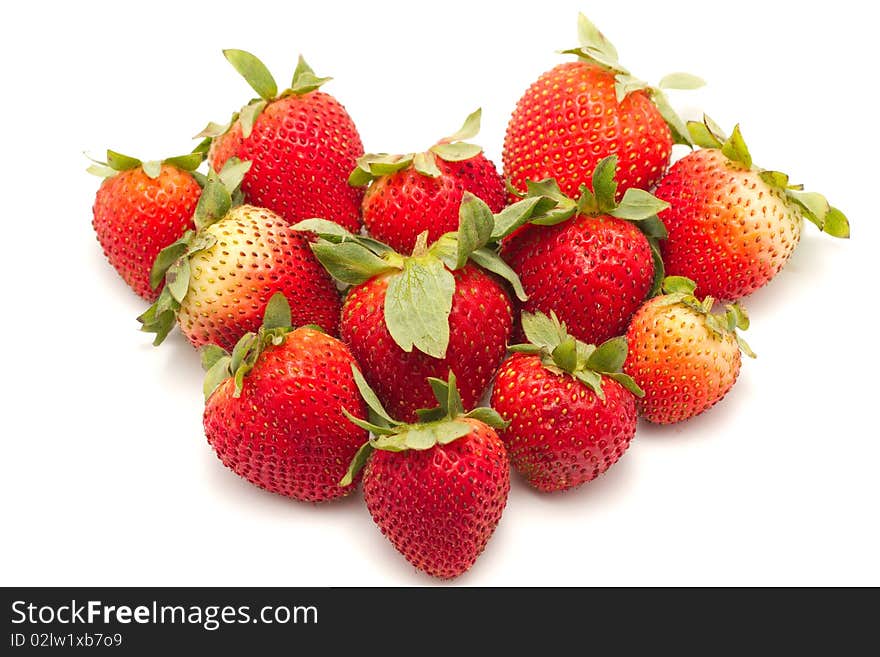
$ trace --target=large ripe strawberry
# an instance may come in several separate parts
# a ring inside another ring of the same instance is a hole
[[[617,462],[628,447],[636,431],[637,413],[635,396],[644,394],[630,377],[619,372],[628,352],[624,338],[613,338],[599,346],[589,345],[570,336],[555,315],[523,313],[522,324],[529,343],[511,347],[515,354],[501,365],[493,388],[492,405],[510,424],[500,434],[514,467],[538,490],[549,492],[569,489],[593,480]]]
[[[230,351],[245,333],[257,330],[269,299],[277,292],[283,293],[292,305],[295,325],[316,324],[335,336],[338,329],[340,298],[332,280],[310,253],[307,237],[291,228],[281,217],[266,209],[249,205],[233,206],[231,190],[235,190],[248,165],[231,159],[220,174],[211,172],[193,218],[198,231],[188,231],[183,237],[160,253],[151,273],[151,282],[156,288],[164,278],[165,286],[157,301],[139,318],[145,331],[157,333],[154,344],[161,343],[176,321],[186,338],[196,347],[212,343]]]
[[[506,204],[507,194],[504,183],[494,166],[483,154],[481,147],[462,141],[477,135],[481,113],[479,109],[469,116],[460,131],[441,140],[426,152],[403,155],[368,154],[358,159],[358,167],[352,172],[350,183],[354,185],[369,185],[363,199],[363,219],[369,234],[402,253],[411,253],[419,234],[428,230],[428,241],[433,242],[445,233],[456,230],[460,205],[464,192],[469,192],[486,202],[493,212],[500,212]]]
[[[109,262],[134,292],[148,301],[154,301],[160,292],[150,286],[150,271],[158,253],[181,237],[192,225],[192,217],[201,192],[201,186],[193,172],[205,158],[200,152],[153,162],[142,162],[138,159],[108,150],[105,162],[97,162],[88,168],[90,172],[105,178],[97,192],[93,208],[93,226],[100,244]]]
[[[692,278],[702,292],[723,299],[738,299],[767,284],[785,265],[799,242],[803,218],[808,219],[825,232],[836,237],[849,238],[849,221],[820,194],[807,192],[799,185],[791,185],[786,174],[755,167],[738,125],[730,138],[725,137],[715,123],[706,117],[703,122],[690,122],[688,126],[696,143],[703,148],[688,155],[677,162],[659,183],[655,194],[671,204],[660,216],[668,230],[668,238],[661,247],[668,274]]]
[[[271,210],[291,223],[310,217],[328,217],[354,232],[360,227],[360,205],[363,191],[347,184],[349,174],[364,151],[356,126],[342,105],[332,96],[317,89],[331,78],[318,78],[301,56],[290,88],[280,92],[270,72],[256,57],[242,50],[225,50],[224,55],[259,96],[236,113],[227,127],[211,124],[199,135],[214,139],[208,156],[213,168],[219,171],[231,156],[253,163],[241,186],[247,202]]]
[[[583,186],[580,199],[576,202],[561,194],[554,182],[529,183],[529,193],[556,199],[558,206],[547,215],[518,230],[505,244],[501,254],[519,276],[528,299],[521,306],[528,312],[556,313],[576,338],[590,344],[599,344],[624,332],[631,317],[662,276],[662,266],[656,248],[656,239],[665,235],[655,213],[667,206],[643,190],[628,189],[619,205],[616,201],[616,185],[613,177],[617,158],[612,156],[601,161],[594,171],[592,183],[595,193]]]
[[[433,395],[425,377],[445,377],[450,370],[457,376],[466,405],[472,406],[481,398],[505,353],[513,322],[511,301],[501,281],[492,272],[508,279],[521,297],[522,293],[515,275],[486,244],[491,240],[495,219],[486,204],[467,193],[460,209],[460,227],[458,233],[448,233],[428,247],[424,232],[411,256],[402,256],[377,240],[355,236],[328,222],[317,220],[301,222],[295,228],[316,232],[322,238],[312,245],[314,253],[336,279],[352,286],[344,302],[339,332],[361,365],[365,378],[396,417],[413,420],[417,409],[429,405]]]
[[[355,378],[370,409],[371,422],[365,422],[347,413],[353,423],[372,432],[374,437],[359,450],[341,484],[349,486],[366,462],[363,478],[366,504],[376,524],[399,552],[418,569],[432,576],[445,579],[457,577],[469,569],[482,552],[500,520],[509,493],[509,466],[504,446],[494,429],[506,424],[492,408],[477,408],[467,413],[457,390],[455,376],[450,372],[447,380],[432,378],[429,383],[439,407],[421,411],[418,424],[404,424],[392,418],[354,367]]]
[[[354,359],[341,342],[311,327],[292,328],[290,309],[282,293],[276,293],[267,306],[263,324],[257,332],[244,334],[231,354],[217,347],[205,347],[202,363],[206,366],[204,427],[207,439],[223,463],[237,474],[265,490],[303,501],[320,502],[344,496],[351,490],[337,485],[359,448],[368,437],[367,432],[348,421],[342,412],[342,406],[360,418],[367,418],[366,407],[360,397],[353,377]]]
[[[724,314],[713,314],[714,298],[707,297],[701,301],[694,296],[695,283],[683,277],[668,277],[663,284],[664,294],[646,302],[634,317],[627,333],[628,353],[624,369],[644,391],[645,395],[639,402],[640,411],[645,418],[655,423],[669,424],[686,420],[705,411],[722,399],[735,383],[741,366],[740,349],[753,358],[753,352],[737,333],[736,329],[747,330],[749,322],[744,310],[736,305],[728,305]]]
[[[692,89],[704,84],[699,78],[681,73],[666,76],[656,89],[634,77],[619,63],[616,49],[582,13],[577,24],[581,47],[564,52],[578,56],[578,61],[558,65],[538,78],[517,104],[507,128],[503,153],[504,174],[516,189],[525,190],[527,182],[554,177],[565,195],[574,196],[582,184],[590,184],[590,175],[600,160],[610,155],[618,155],[617,177],[621,194],[630,188],[650,189],[668,167],[673,143],[690,143],[688,133],[682,121],[671,107],[662,89]]]

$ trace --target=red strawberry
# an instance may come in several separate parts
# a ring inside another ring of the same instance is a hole
[[[476,136],[479,129],[481,109],[469,116],[459,131],[437,143],[429,151],[404,155],[370,154],[361,157],[350,178],[352,185],[369,185],[363,199],[363,219],[369,234],[402,253],[411,253],[420,232],[428,231],[428,241],[433,242],[445,233],[457,230],[458,213],[464,192],[469,192],[485,201],[493,212],[500,212],[506,204],[506,191],[503,181],[493,165],[482,153],[480,147],[461,141]]]
[[[505,243],[502,255],[518,275],[528,298],[521,307],[527,311],[555,312],[576,338],[590,344],[598,344],[624,332],[632,315],[644,300],[662,274],[662,265],[651,242],[664,234],[655,213],[666,206],[645,191],[629,189],[619,205],[615,200],[616,191],[613,176],[616,158],[612,156],[599,163],[593,177],[594,194],[585,187],[577,203],[561,194],[553,181],[529,184],[530,195],[545,195],[557,200],[558,207],[549,218],[544,218],[518,232]]]
[[[511,424],[500,433],[514,467],[525,476],[530,484],[541,491],[567,490],[593,480],[613,465],[627,449],[636,429],[637,415],[635,396],[643,394],[630,377],[619,372],[628,352],[624,338],[614,338],[597,347],[574,340],[555,316],[539,315],[523,314],[522,321],[529,344],[510,347],[516,353],[502,364],[494,385],[491,405]]]
[[[295,228],[317,232],[323,238],[311,246],[316,255],[337,280],[354,286],[344,301],[340,333],[361,365],[366,379],[376,390],[380,398],[398,418],[415,419],[415,410],[430,404],[432,392],[425,378],[455,371],[467,406],[474,405],[487,388],[496,369],[503,358],[513,322],[511,302],[501,282],[485,269],[508,278],[521,295],[516,277],[494,252],[486,248],[493,228],[493,215],[482,201],[467,193],[461,207],[460,232],[448,233],[428,248],[424,232],[410,257],[401,256],[382,243],[347,233],[335,225],[320,220],[301,222]]]
[[[213,343],[230,350],[246,332],[257,330],[269,299],[280,291],[293,303],[293,318],[297,325],[316,324],[332,334],[337,334],[340,302],[335,285],[310,252],[307,237],[293,229],[280,217],[269,210],[248,205],[233,207],[230,190],[236,187],[247,167],[231,159],[221,174],[211,173],[195,215],[196,232],[192,231],[160,253],[152,270],[152,283],[157,286],[164,278],[166,285],[156,303],[139,318],[145,331],[157,333],[155,344],[162,342],[177,320],[182,332],[195,347]]]
[[[525,190],[527,182],[555,177],[562,192],[575,197],[581,184],[590,184],[590,175],[600,160],[610,155],[617,155],[619,164],[617,175],[621,194],[630,188],[649,189],[668,167],[673,142],[690,144],[688,133],[682,121],[671,107],[662,88],[694,89],[704,83],[698,78],[682,73],[666,76],[656,89],[632,76],[619,63],[616,49],[582,13],[578,24],[581,47],[564,52],[578,56],[578,61],[559,65],[540,76],[519,101],[508,125],[503,152],[504,174],[516,189]]]
[[[207,439],[223,463],[237,474],[263,489],[302,501],[321,502],[346,495],[351,490],[337,485],[358,449],[368,437],[367,432],[348,421],[341,411],[343,406],[359,417],[367,417],[366,408],[358,393],[352,373],[355,363],[349,351],[341,342],[313,328],[292,329],[290,309],[282,293],[276,293],[268,304],[263,325],[258,332],[244,334],[231,355],[219,348],[207,348],[203,353],[206,368],[204,426]]]
[[[375,394],[355,370],[355,377],[370,408],[375,424],[349,418],[359,426],[371,430],[376,437],[365,444],[353,461],[341,485],[349,485],[366,461],[364,476],[364,497],[374,521],[399,552],[418,569],[435,577],[447,579],[459,576],[471,567],[482,552],[500,520],[509,493],[509,467],[504,446],[492,427],[504,427],[504,421],[491,408],[478,408],[466,414],[455,386],[455,377],[451,372],[447,381],[432,378],[430,383],[440,407],[423,413],[419,424],[405,424],[395,421],[378,402]]]
[[[711,313],[714,299],[707,297],[701,302],[694,296],[695,286],[692,280],[680,277],[668,277],[663,284],[664,295],[656,297],[645,303],[633,319],[627,334],[629,350],[624,369],[646,393],[639,403],[640,411],[645,418],[655,423],[668,424],[685,420],[704,412],[723,398],[736,381],[741,365],[740,349],[754,358],[749,346],[736,334],[736,328],[747,330],[749,323],[744,310],[736,305],[729,305],[724,315]]]
[[[348,175],[363,152],[362,142],[353,121],[341,104],[332,96],[317,90],[328,78],[317,78],[301,56],[290,89],[278,93],[277,84],[265,66],[252,54],[239,50],[227,50],[223,53],[259,96],[234,115],[229,127],[210,124],[199,136],[214,138],[209,155],[212,167],[219,171],[231,156],[254,163],[241,185],[248,202],[271,210],[291,223],[310,217],[329,217],[354,232],[359,228],[362,191],[347,185]]]
[[[661,247],[668,273],[693,279],[701,291],[722,299],[738,299],[767,284],[784,266],[799,242],[804,217],[834,237],[849,238],[849,224],[842,212],[831,207],[822,195],[802,191],[801,185],[790,185],[787,174],[756,168],[737,125],[731,138],[726,138],[716,124],[706,117],[703,123],[689,122],[694,139],[703,149],[692,153],[677,162],[660,182],[656,195],[671,204],[660,216],[668,230],[668,238]]]
[[[97,193],[93,209],[93,227],[106,257],[126,283],[140,296],[149,301],[155,300],[160,292],[150,286],[150,270],[158,253],[181,237],[192,225],[192,216],[202,190],[193,172],[205,158],[200,152],[155,162],[143,163],[137,159],[108,150],[106,163],[97,162],[89,168],[90,172],[105,178]]]

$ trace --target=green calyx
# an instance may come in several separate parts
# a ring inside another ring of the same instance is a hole
[[[241,395],[244,378],[253,368],[260,354],[270,345],[279,345],[284,341],[284,337],[293,330],[291,323],[291,313],[288,301],[282,292],[276,292],[269,301],[266,307],[261,328],[255,333],[250,331],[240,338],[231,354],[217,345],[206,345],[201,351],[202,365],[206,372],[203,387],[204,396],[206,401],[221,383],[230,378],[234,378],[234,388],[233,397],[237,398]]]
[[[804,191],[803,185],[791,184],[788,175],[782,172],[762,169],[754,166],[751,155],[738,125],[735,126],[731,135],[727,137],[722,129],[708,116],[704,115],[702,122],[692,121],[687,123],[687,127],[695,144],[705,149],[719,149],[731,163],[749,170],[756,169],[764,183],[784,193],[787,199],[799,207],[804,217],[813,223],[822,231],[832,236],[845,239],[850,237],[850,228],[848,219],[840,210],[832,206],[824,196],[818,193]]]
[[[167,164],[193,174],[205,159],[205,153],[197,149],[191,153],[167,158],[161,160],[145,161],[108,149],[106,153],[106,161],[101,161],[86,155],[92,163],[87,169],[88,173],[103,178],[112,177],[121,172],[141,168],[149,178],[156,179],[160,175],[162,165]]]
[[[369,421],[357,418],[343,407],[342,412],[354,424],[372,434],[369,440],[359,448],[339,486],[351,485],[357,473],[363,468],[372,452],[376,450],[399,452],[410,450],[425,451],[439,445],[446,445],[471,433],[474,428],[464,419],[475,419],[494,428],[504,428],[509,425],[493,408],[481,407],[466,412],[456,385],[456,377],[450,369],[447,381],[433,377],[427,378],[438,404],[436,408],[418,410],[419,423],[404,423],[391,418],[356,366],[352,364],[351,369],[357,386],[368,408]]]
[[[470,261],[508,281],[519,299],[525,300],[526,296],[518,276],[500,257],[495,246],[495,231],[500,215],[494,215],[484,202],[470,193],[465,193],[459,211],[459,227],[457,231],[445,234],[432,244],[427,245],[427,232],[420,236],[412,255],[404,257],[386,245],[371,238],[353,234],[332,222],[321,219],[309,219],[293,225],[294,230],[315,232],[320,238],[311,244],[312,251],[328,272],[338,281],[347,285],[358,285],[379,276],[388,276],[384,308],[385,323],[396,344],[407,353],[415,349],[440,360],[445,357],[449,341],[449,317],[455,291],[455,279],[452,272],[462,268]],[[504,212],[528,214],[537,206],[539,200],[529,199],[516,204],[519,208],[508,208]]]
[[[578,35],[580,47],[562,51],[563,54],[574,54],[582,60],[595,64],[614,74],[615,78],[615,89],[618,103],[622,102],[631,92],[642,90],[648,93],[669,127],[675,143],[693,146],[684,122],[672,107],[665,93],[668,89],[691,90],[705,86],[705,81],[698,77],[687,73],[675,73],[665,76],[656,87],[635,77],[624,67],[620,64],[617,51],[613,45],[582,12],[578,18]]]
[[[590,388],[601,400],[605,399],[602,383],[604,377],[615,380],[630,392],[638,397],[643,397],[645,393],[632,378],[620,371],[629,351],[625,337],[612,338],[598,346],[587,344],[568,334],[566,327],[553,312],[548,316],[540,312],[532,314],[524,312],[521,316],[523,330],[529,343],[509,346],[511,352],[539,355],[545,368],[558,374],[566,373]]]
[[[581,185],[579,198],[575,200],[563,194],[554,179],[546,179],[539,182],[527,181],[527,191],[522,202],[531,199],[538,199],[537,204],[530,213],[513,212],[500,222],[502,230],[497,234],[500,239],[512,233],[525,223],[548,226],[558,224],[580,215],[595,216],[605,215],[633,222],[645,235],[651,248],[655,274],[651,294],[657,293],[664,275],[664,267],[659,248],[659,240],[667,237],[667,230],[657,214],[669,207],[668,203],[641,189],[631,188],[626,190],[621,200],[617,201],[617,184],[615,177],[618,159],[615,154],[600,160],[592,174],[592,190],[585,185]],[[518,204],[514,204],[510,209],[515,209]]]
[[[357,160],[357,165],[350,175],[348,183],[356,187],[368,185],[375,179],[389,175],[412,166],[421,175],[434,178],[440,176],[441,172],[436,163],[436,158],[449,162],[462,161],[474,157],[482,152],[482,147],[464,141],[477,135],[480,129],[481,115],[481,107],[468,116],[460,129],[451,135],[440,140],[426,152],[395,155],[384,153],[369,153],[362,156]]]
[[[750,323],[749,318],[744,308],[737,303],[725,305],[725,313],[713,313],[715,301],[714,297],[708,296],[701,300],[695,296],[696,284],[690,279],[680,276],[669,276],[664,279],[662,285],[663,296],[657,298],[667,305],[682,305],[703,316],[706,325],[712,333],[720,337],[727,335],[732,335],[740,348],[746,355],[752,358],[756,356],[744,339],[740,336],[737,330],[748,330]]]
[[[229,122],[225,124],[211,122],[194,138],[202,138],[209,145],[211,140],[227,132],[236,120],[240,120],[243,138],[247,139],[252,132],[254,124],[270,102],[292,95],[304,95],[317,89],[333,78],[327,77],[322,78],[317,76],[300,54],[290,87],[279,92],[278,85],[268,68],[255,56],[247,51],[236,49],[227,49],[222,52],[227,60],[258,95],[252,99],[237,112],[233,114]]]
[[[216,238],[205,231],[207,227],[222,219],[232,207],[240,204],[242,199],[239,187],[245,174],[249,169],[252,163],[230,158],[219,173],[212,170],[208,175],[193,216],[196,230],[189,230],[178,240],[159,252],[150,273],[150,283],[154,290],[164,281],[165,285],[157,300],[138,319],[142,331],[156,333],[153,345],[159,345],[172,329],[183,301],[188,291],[191,275],[190,259],[195,254],[216,244]]]

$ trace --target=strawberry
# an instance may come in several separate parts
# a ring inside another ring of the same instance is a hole
[[[293,318],[296,325],[315,324],[332,334],[337,334],[340,300],[333,282],[310,253],[307,237],[295,231],[280,217],[267,209],[246,205],[233,207],[232,190],[236,189],[249,164],[230,159],[220,174],[211,172],[194,216],[196,231],[189,231],[179,240],[159,253],[151,273],[151,282],[156,288],[164,278],[166,284],[157,301],[139,318],[145,331],[156,333],[155,345],[162,342],[176,321],[187,339],[196,347],[212,343],[230,351],[245,333],[257,330],[269,299],[280,291],[293,303]]]
[[[590,184],[589,176],[600,160],[610,155],[618,155],[617,177],[621,194],[630,188],[650,189],[668,167],[673,143],[690,144],[688,132],[661,89],[694,89],[705,83],[697,77],[681,73],[665,76],[657,89],[634,77],[619,63],[616,49],[582,13],[578,23],[580,47],[563,52],[578,56],[578,61],[561,64],[541,75],[518,102],[507,128],[503,152],[504,175],[516,189],[524,190],[528,181],[555,178],[564,194],[574,197],[582,184]]]
[[[147,301],[154,301],[160,292],[150,286],[150,272],[153,262],[160,251],[180,238],[192,225],[192,216],[201,193],[201,186],[193,172],[205,158],[200,152],[166,159],[160,162],[142,162],[138,159],[108,150],[106,162],[95,162],[88,171],[105,179],[97,192],[93,208],[93,226],[100,244],[109,262],[133,291]]]
[[[415,424],[402,424],[387,413],[358,371],[353,367],[353,374],[370,409],[371,422],[365,422],[345,412],[353,423],[372,432],[374,436],[357,453],[340,485],[349,486],[366,462],[363,476],[365,501],[375,523],[398,551],[418,569],[434,577],[451,579],[467,571],[482,552],[500,520],[509,493],[509,467],[504,446],[494,429],[506,424],[492,408],[477,408],[467,413],[457,390],[455,376],[450,372],[447,381],[432,377],[429,384],[439,404],[437,408],[420,411],[420,421]]]
[[[290,307],[280,291],[269,300],[262,326],[256,333],[245,333],[231,354],[218,347],[208,346],[203,351],[203,363],[206,368],[204,426],[207,439],[223,463],[235,473],[261,488],[302,501],[319,502],[345,496],[350,490],[337,484],[368,435],[365,431],[348,421],[341,411],[342,405],[361,418],[367,417],[366,407],[359,396],[352,373],[356,368],[352,355],[341,342],[311,327],[292,328]]]
[[[254,163],[241,185],[247,202],[271,210],[291,223],[310,217],[330,217],[353,232],[359,229],[362,191],[347,185],[348,174],[364,151],[356,126],[342,105],[332,96],[317,90],[331,78],[319,78],[300,56],[291,87],[279,93],[276,83],[268,69],[252,54],[239,50],[225,50],[223,54],[259,96],[243,107],[225,127],[212,123],[197,136],[213,139],[208,157],[214,169],[219,170],[231,156]]]
[[[631,317],[662,276],[662,267],[656,247],[656,239],[664,235],[662,224],[656,219],[656,213],[667,206],[648,193],[634,188],[627,190],[621,202],[617,203],[614,176],[616,156],[601,160],[593,173],[593,193],[584,185],[578,202],[563,195],[553,180],[527,184],[530,196],[542,195],[555,200],[558,206],[544,218],[532,219],[533,224],[519,230],[505,243],[502,254],[520,279],[528,299],[521,307],[528,312],[556,313],[576,338],[590,344],[599,344],[624,332]]]
[[[475,405],[487,388],[496,369],[504,357],[513,322],[511,301],[502,283],[489,272],[507,279],[521,297],[523,292],[515,275],[487,245],[492,238],[494,218],[487,205],[467,192],[460,208],[459,232],[448,233],[428,247],[426,232],[421,234],[412,255],[404,257],[376,240],[355,236],[326,220],[303,221],[294,228],[315,232],[322,237],[312,245],[313,252],[338,281],[353,286],[343,304],[340,333],[362,367],[366,380],[375,388],[380,399],[398,417],[413,421],[416,410],[431,403],[432,393],[425,377],[456,373],[466,405]]]
[[[701,291],[722,299],[738,299],[766,285],[785,265],[799,242],[803,218],[808,219],[833,237],[849,238],[849,224],[847,218],[820,194],[803,191],[803,186],[790,184],[788,175],[755,167],[738,125],[729,139],[708,116],[701,122],[690,122],[688,126],[696,143],[703,148],[686,156],[675,164],[659,183],[655,194],[671,204],[660,216],[668,230],[668,238],[661,247],[668,273],[692,278]]]
[[[514,466],[536,489],[547,492],[570,489],[595,479],[614,465],[628,447],[636,431],[637,415],[635,395],[644,395],[630,377],[619,372],[628,352],[625,338],[613,338],[599,346],[589,345],[570,336],[556,315],[523,313],[522,324],[529,343],[510,347],[515,354],[502,364],[494,385],[491,405],[511,424],[499,433]]]
[[[627,333],[629,351],[623,368],[646,393],[639,403],[641,414],[652,423],[669,424],[686,420],[705,411],[721,400],[735,383],[741,366],[740,349],[753,358],[754,354],[735,329],[748,329],[749,321],[745,311],[737,305],[728,305],[724,314],[713,314],[714,298],[708,297],[701,301],[694,296],[695,283],[687,278],[672,276],[663,281],[664,295],[655,297],[643,305],[634,317]]]
[[[419,234],[427,230],[429,243],[446,233],[457,229],[458,212],[464,192],[469,192],[485,201],[493,212],[500,212],[506,204],[506,191],[503,181],[492,163],[483,155],[480,147],[462,141],[476,135],[479,129],[481,109],[469,115],[460,131],[441,140],[426,152],[403,155],[368,154],[361,157],[349,180],[352,185],[369,185],[363,199],[363,219],[369,234],[402,253],[411,253]]]

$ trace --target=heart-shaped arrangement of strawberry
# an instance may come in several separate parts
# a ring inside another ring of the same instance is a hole
[[[674,112],[665,90],[697,88],[703,80],[677,72],[650,86],[623,67],[615,48],[583,14],[578,21],[579,47],[564,52],[577,58],[543,73],[519,100],[506,130],[502,174],[473,142],[480,128],[480,109],[469,115],[460,129],[424,150],[403,154],[365,153],[354,121],[301,56],[285,91],[255,55],[230,49],[223,53],[257,95],[234,112],[226,125],[209,123],[192,153],[148,162],[110,150],[88,170],[103,178],[93,206],[93,228],[108,260],[129,287],[151,305],[138,319],[159,345],[175,326],[200,351],[205,374],[204,430],[221,463],[259,488],[302,502],[328,502],[362,487],[367,509],[393,546],[416,568],[438,578],[455,578],[471,568],[494,532],[507,503],[511,466],[534,488],[547,494],[590,484],[623,457],[637,432],[638,418],[658,424],[680,423],[711,408],[731,390],[741,369],[741,354],[755,356],[738,332],[749,328],[749,317],[736,301],[769,283],[785,265],[799,241],[805,218],[833,237],[849,238],[849,220],[820,194],[803,190],[783,173],[756,166],[738,125],[728,137],[709,117],[687,123]],[[671,166],[674,143],[691,149]]]

